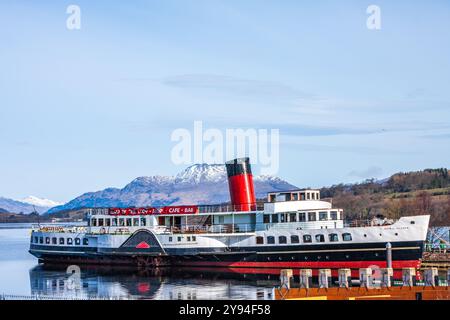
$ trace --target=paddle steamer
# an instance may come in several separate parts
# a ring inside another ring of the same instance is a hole
[[[392,245],[392,267],[397,270],[406,267],[419,268],[429,223],[428,215],[403,217],[396,221],[378,218],[363,225],[345,223],[343,210],[332,206],[331,202],[321,200],[319,190],[302,189],[268,193],[266,201],[256,202],[251,169],[248,157],[226,162],[231,204],[207,206],[196,205],[136,208],[88,208],[87,227],[73,227],[38,226],[32,232],[29,252],[45,263],[129,265],[144,267],[173,266],[179,267],[224,268],[245,272],[277,272],[282,268],[330,268],[334,270],[341,268],[355,269],[375,266],[386,267],[387,243]]]

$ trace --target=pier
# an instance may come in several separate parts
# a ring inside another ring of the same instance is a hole
[[[294,270],[290,269],[281,270],[280,277],[280,286],[274,290],[274,299],[277,300],[450,300],[450,269],[446,269],[444,279],[438,275],[444,273],[436,267],[432,267],[423,269],[423,280],[419,280],[417,276],[417,270],[413,268],[406,268],[402,269],[402,280],[393,280],[393,268],[382,268],[375,278],[372,268],[363,268],[358,270],[359,274],[359,279],[355,281],[351,278],[352,270],[348,269],[338,269],[338,280],[333,284],[330,269],[320,269],[318,275],[318,285],[312,286],[312,269],[301,269],[296,272],[299,277],[298,283],[293,283]]]

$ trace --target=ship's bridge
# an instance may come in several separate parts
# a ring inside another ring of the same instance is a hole
[[[257,217],[257,222],[261,222],[273,226],[280,227],[287,223],[295,223],[304,228],[338,228],[343,226],[343,210],[339,209],[333,208],[331,203],[326,201],[322,201],[320,197],[320,191],[313,189],[299,189],[290,191],[276,192],[269,192],[267,197],[268,201],[264,206],[263,217]]]

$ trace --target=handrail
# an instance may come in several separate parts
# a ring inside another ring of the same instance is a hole
[[[210,205],[205,205],[193,206],[196,208],[196,212],[193,214],[216,213],[239,212],[243,212],[264,211],[264,203],[254,203],[252,204],[234,205],[230,204]],[[110,211],[110,208],[88,208],[89,214],[94,216],[97,215],[109,215]],[[163,213],[163,209],[171,206],[164,207],[148,207],[143,209],[153,208],[158,212],[151,215],[171,215],[167,213]],[[131,207],[126,209],[131,209],[135,212],[129,216],[139,215],[136,209],[142,209],[140,208]]]

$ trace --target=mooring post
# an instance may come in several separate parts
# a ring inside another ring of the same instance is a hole
[[[329,287],[331,283],[331,269],[319,269],[319,288],[329,288]]]
[[[384,287],[391,287],[393,282],[393,269],[391,268],[382,268],[381,271],[381,278],[382,276],[381,282],[381,286]]]
[[[403,268],[402,271],[402,285],[405,286],[409,286],[411,287],[416,285],[416,272],[415,268]]]
[[[351,269],[339,269],[338,271],[338,275],[339,287],[343,287],[348,288],[351,286]]]
[[[312,285],[312,269],[301,269],[300,272],[300,288],[310,288]]]
[[[438,269],[434,267],[430,268],[425,269],[424,274],[424,278],[425,286],[430,286],[434,287],[439,284]]]
[[[388,268],[392,268],[392,245],[389,241],[386,245],[386,260],[387,264],[386,267]]]
[[[359,270],[359,274],[360,286],[362,287],[371,288],[372,286],[372,269],[370,268],[360,268]]]
[[[290,290],[290,281],[293,276],[293,272],[292,269],[282,269],[280,273],[280,289],[284,288],[288,290]]]

